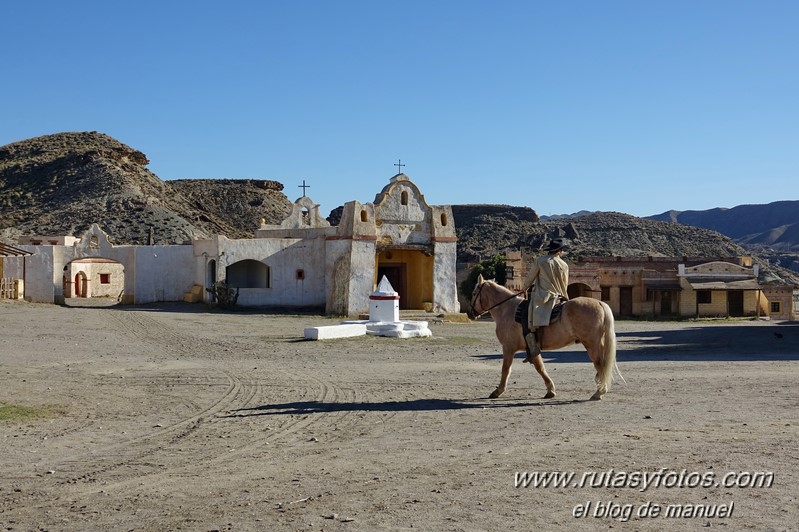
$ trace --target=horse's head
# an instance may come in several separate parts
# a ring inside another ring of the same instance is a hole
[[[470,318],[473,319],[500,306],[524,293],[515,293],[503,286],[498,284],[493,280],[485,280],[481,274],[478,277],[472,294],[469,311],[471,312]]]
[[[482,274],[479,274],[474,288],[472,294],[470,302],[470,307],[468,310],[468,314],[471,320],[477,318],[486,311],[481,302],[482,291],[488,281],[483,278]]]

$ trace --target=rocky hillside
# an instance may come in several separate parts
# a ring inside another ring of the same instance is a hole
[[[539,219],[529,208],[522,219],[517,208],[496,212],[496,206],[470,205],[453,206],[453,213],[458,234],[460,253],[463,259],[472,260],[511,248],[534,251],[540,249],[548,239],[557,236],[569,238],[572,243],[572,254],[587,255],[688,256],[718,256],[745,255],[746,251],[727,237],[716,232],[687,226],[654,221],[614,212],[599,212],[572,218],[562,218],[544,221]]]
[[[152,229],[155,243],[180,243],[195,237],[206,237],[219,233],[232,237],[252,236],[261,217],[274,224],[283,219],[291,204],[281,191],[283,186],[278,182],[259,180],[199,180],[163,181],[145,167],[149,162],[146,155],[96,131],[42,136],[0,147],[0,237],[12,244],[20,234],[61,235],[79,235],[95,221],[107,232],[114,243],[146,244]]]
[[[473,262],[510,250],[520,250],[525,254],[534,254],[552,237],[565,237],[571,240],[570,256],[668,256],[715,257],[748,256],[753,254],[730,238],[715,231],[674,223],[651,220],[614,212],[597,212],[576,217],[539,220],[533,211],[527,208],[507,207],[498,210],[494,205],[457,205],[452,207],[458,236],[458,261]],[[784,281],[799,284],[799,275],[755,256],[763,272],[762,281]]]

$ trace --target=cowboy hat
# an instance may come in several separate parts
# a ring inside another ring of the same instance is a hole
[[[569,249],[569,247],[562,238],[555,238],[550,241],[548,245],[544,250],[550,253],[563,250],[564,251]]]

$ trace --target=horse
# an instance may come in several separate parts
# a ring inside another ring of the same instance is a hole
[[[619,377],[623,380],[616,363],[616,341],[613,315],[609,306],[604,302],[588,297],[577,297],[563,303],[561,316],[547,326],[537,329],[542,350],[553,350],[579,342],[583,344],[596,370],[595,378],[597,389],[590,399],[599,401],[608,390],[613,380],[614,367]],[[526,349],[526,343],[523,333],[522,325],[515,321],[516,308],[524,299],[509,289],[491,280],[486,280],[480,275],[471,297],[471,312],[476,317],[489,311],[496,324],[496,335],[502,347],[503,355],[502,371],[499,385],[488,397],[494,399],[500,397],[505,391],[515,354]],[[533,357],[532,364],[543,379],[547,390],[545,398],[553,398],[556,394],[554,384],[545,369],[541,354]]]

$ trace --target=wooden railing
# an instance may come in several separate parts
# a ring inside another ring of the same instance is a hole
[[[19,299],[20,295],[18,292],[18,287],[21,282],[17,279],[12,278],[8,277],[0,278],[0,299]]]

